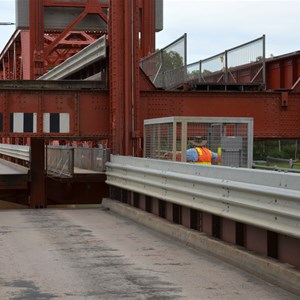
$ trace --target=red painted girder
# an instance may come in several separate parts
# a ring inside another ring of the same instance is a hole
[[[142,91],[140,97],[140,110],[137,116],[136,131],[142,134],[144,119],[172,116],[209,116],[232,117],[254,117],[254,138],[287,138],[300,139],[300,93],[260,92],[250,92],[246,93],[238,92],[175,92],[153,91]],[[0,134],[3,138],[40,136],[47,137],[54,136],[54,134],[43,134],[42,116],[44,112],[59,112],[70,113],[70,134],[55,134],[55,136],[84,137],[111,138],[112,126],[110,116],[109,92],[92,91],[26,90],[0,90],[0,110],[3,115],[3,130]],[[27,133],[10,133],[9,120],[11,112],[37,112],[37,134]],[[123,133],[124,128],[124,119],[118,119],[116,125],[121,127],[114,130]],[[116,102],[116,109],[121,106],[122,102]],[[121,147],[117,141],[111,145]]]
[[[300,52],[296,52],[294,53],[282,56],[272,59],[268,59],[266,62],[266,81],[267,89],[273,89],[271,90],[280,89],[291,89],[300,77]]]
[[[0,137],[5,137],[9,138],[16,137],[26,137],[41,136],[45,137],[54,136],[64,136],[73,137],[71,136],[87,137],[108,138],[110,133],[109,112],[109,96],[108,92],[102,91],[86,91],[76,90],[72,91],[52,90],[0,90],[0,111],[3,117],[3,130],[0,134]],[[65,134],[43,133],[43,113],[70,113],[70,134]],[[10,114],[16,112],[37,113],[37,133],[14,133],[10,131]]]
[[[144,119],[174,116],[195,116],[226,117],[250,117],[254,118],[254,134],[255,138],[300,138],[300,93],[260,92],[251,92],[247,93],[243,92],[180,92],[165,92],[161,91],[151,92],[141,92],[140,102],[142,114],[139,115],[138,128],[142,128]]]

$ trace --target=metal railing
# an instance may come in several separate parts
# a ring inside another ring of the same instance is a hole
[[[105,170],[105,164],[108,160],[110,156],[110,149],[97,148],[77,147],[55,146],[47,146],[47,174],[52,175],[64,176],[71,177],[76,173],[75,168],[83,169],[87,171],[104,172]]]
[[[74,148],[74,166],[83,169],[91,170],[101,172],[105,171],[105,163],[109,160],[110,154],[110,149],[93,148],[89,148],[77,147],[79,148]]]
[[[265,35],[259,38],[238,46],[225,51],[221,53],[200,61],[187,65],[186,78],[186,82],[192,81],[197,83],[242,84],[265,84],[266,80],[265,75]]]
[[[185,33],[184,35],[162,49],[144,58],[140,62],[140,66],[145,73],[157,88],[173,89],[184,83],[187,61],[187,37]]]
[[[46,149],[45,169],[48,175],[52,175],[65,176],[69,177],[74,175],[75,171],[74,170],[75,167],[91,171],[100,172],[105,172],[105,163],[109,160],[110,154],[110,149],[77,147],[55,146],[46,146],[45,151]],[[30,162],[30,146],[7,144],[0,144],[0,154],[10,157],[12,157]]]
[[[256,39],[225,51],[211,57],[187,65],[187,37],[186,34],[164,48],[144,58],[139,62],[142,69],[156,87],[170,90],[176,88],[186,82],[191,82],[203,84],[258,84],[263,86],[266,82],[265,73],[265,36]]]
[[[300,238],[300,174],[287,174],[280,172],[235,168],[226,167],[197,165],[186,163],[176,163],[167,161],[111,155],[111,160],[106,165],[107,184],[138,193],[187,207],[210,213],[236,221],[255,226],[293,237]]]
[[[72,56],[62,63],[38,78],[38,80],[60,80],[64,79],[87,66],[101,59],[106,57],[106,36],[104,35],[94,42],[76,54]]]
[[[47,146],[47,152],[46,167],[46,171],[48,175],[57,175],[61,177],[64,176],[68,177],[72,177],[74,174],[74,148],[70,147]]]

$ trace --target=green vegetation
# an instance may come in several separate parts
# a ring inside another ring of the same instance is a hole
[[[298,148],[299,146],[300,148],[300,142],[297,140],[268,140],[266,141],[258,141],[254,142],[253,155],[253,159],[256,160],[266,160],[268,156],[276,158],[289,159],[300,159],[300,152]]]
[[[184,65],[183,58],[179,53],[175,51],[171,51],[167,52],[168,51],[163,51],[163,69],[166,70],[173,70],[181,67]]]
[[[258,141],[254,142],[253,157],[254,162],[258,166],[264,166],[275,167],[281,169],[289,169],[291,168],[296,170],[300,170],[300,151],[298,151],[298,146],[300,143],[296,140],[271,140],[267,141]],[[289,160],[293,160],[291,166]]]

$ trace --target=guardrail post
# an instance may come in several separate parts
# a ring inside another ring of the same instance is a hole
[[[45,163],[45,154],[44,139],[40,138],[32,138],[31,141],[30,163],[31,179],[31,183],[29,207],[32,208],[46,208],[46,198],[45,169],[44,171]]]

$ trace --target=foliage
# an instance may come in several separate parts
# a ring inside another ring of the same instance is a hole
[[[183,58],[178,52],[174,51],[163,51],[163,58],[162,56],[163,64],[163,68],[165,71],[172,70],[182,67],[184,64]]]
[[[188,78],[192,79],[200,77],[199,76],[199,70],[194,70],[192,71],[187,73]]]
[[[253,153],[253,159],[256,160],[266,160],[267,156],[270,156],[275,158],[292,159],[300,159],[300,151],[298,151],[297,147],[300,147],[300,143],[295,140],[268,140],[264,141],[258,141],[254,142]]]

